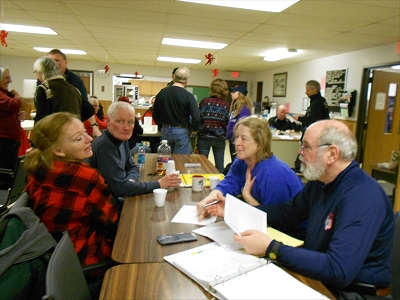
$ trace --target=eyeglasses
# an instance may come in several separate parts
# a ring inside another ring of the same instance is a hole
[[[306,146],[301,142],[299,142],[301,150],[301,154],[304,154],[305,149],[310,149],[318,147],[329,146],[333,145],[331,144],[324,144],[312,146]]]

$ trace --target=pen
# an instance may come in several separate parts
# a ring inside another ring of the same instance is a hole
[[[214,201],[209,203],[202,206],[202,208],[204,208],[215,204],[219,202],[220,202],[220,200],[216,200]]]

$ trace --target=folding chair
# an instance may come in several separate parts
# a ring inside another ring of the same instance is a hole
[[[24,192],[26,184],[26,171],[24,165],[25,159],[25,155],[19,157],[17,163],[15,171],[6,169],[0,169],[0,173],[7,173],[12,175],[12,180],[11,187],[6,190],[0,190],[0,212],[6,210],[8,206],[16,201],[20,196]]]

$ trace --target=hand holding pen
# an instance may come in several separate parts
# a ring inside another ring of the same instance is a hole
[[[210,215],[214,215],[219,216],[221,213],[223,216],[225,202],[225,198],[220,190],[213,190],[208,196],[197,204],[197,210],[199,217],[199,221],[203,220],[206,217]]]

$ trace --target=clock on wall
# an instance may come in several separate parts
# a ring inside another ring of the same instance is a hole
[[[99,65],[96,70],[96,75],[100,78],[105,79],[109,77],[110,73],[110,67],[109,69],[108,65]]]

